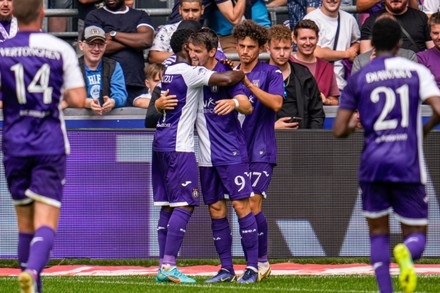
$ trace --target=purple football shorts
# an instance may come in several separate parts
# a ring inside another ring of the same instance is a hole
[[[198,170],[195,155],[193,152],[153,152],[152,165],[152,173],[153,193],[154,205],[159,206],[168,206],[172,207],[185,206],[198,206],[200,203],[198,184]]]
[[[250,164],[251,180],[253,190],[255,194],[261,194],[265,198],[267,198],[267,191],[272,178],[273,170],[273,165],[269,163],[264,163],[256,162]]]
[[[235,165],[230,165],[210,167],[199,167],[200,172],[201,188],[205,204],[209,205],[224,199],[237,200],[247,198],[254,195],[249,177],[249,164],[233,164]]]
[[[4,159],[5,172],[9,190],[12,198],[15,205],[26,205],[36,201],[42,202],[55,207],[61,207],[63,188],[65,180],[66,162],[66,155],[46,155],[22,157],[5,156]]]
[[[386,182],[360,182],[360,186],[362,191],[362,205],[364,215],[368,218],[378,218],[387,215],[393,210],[397,216],[400,222],[409,225],[427,225],[428,221],[428,201],[425,189],[425,185],[421,184]]]

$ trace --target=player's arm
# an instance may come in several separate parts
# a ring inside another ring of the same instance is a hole
[[[337,113],[333,127],[333,133],[335,137],[340,138],[344,138],[348,136],[355,131],[356,126],[358,119],[357,114],[350,110],[344,109],[338,109]]]
[[[281,109],[283,101],[283,97],[280,95],[271,94],[263,90],[256,86],[246,77],[245,77],[243,81],[243,83],[253,94],[256,97],[267,107],[271,109],[276,112],[277,112]]]
[[[79,88],[74,88],[65,90],[64,93],[64,100],[68,105],[70,107],[80,108],[84,108],[85,106],[87,95],[86,97],[86,92],[84,87],[77,87]]]
[[[150,50],[149,52],[148,61],[150,63],[161,63],[168,58],[174,54],[171,52],[166,52],[154,50]]]
[[[440,123],[440,96],[434,96],[425,100],[425,103],[431,106],[433,112],[429,120],[428,121],[423,127],[424,136],[426,137],[427,134],[436,126]]]
[[[371,8],[377,4],[378,3],[382,1],[383,0],[357,0],[356,3],[356,9],[358,12],[362,12]]]
[[[151,47],[153,39],[154,33],[153,29],[148,26],[141,26],[137,28],[137,32],[130,33],[124,32],[117,32],[116,36],[113,38],[106,32],[106,44],[107,42],[106,50],[106,54],[111,54],[121,50],[126,47],[136,49],[140,51],[141,50]]]
[[[239,82],[243,79],[245,75],[244,75],[243,71],[227,71],[221,73],[215,72],[210,76],[208,84],[211,85],[226,86],[230,86],[235,84]]]
[[[242,20],[244,14],[246,2],[246,0],[240,0],[236,1],[235,7],[232,2],[232,1],[229,0],[221,3],[218,3],[217,6],[219,10],[222,14],[231,24],[236,25]]]
[[[226,115],[230,113],[235,110],[243,114],[251,114],[253,110],[252,104],[250,102],[247,96],[245,95],[239,94],[241,95],[237,95],[232,99],[225,99],[217,101],[214,110],[215,113],[219,115]]]

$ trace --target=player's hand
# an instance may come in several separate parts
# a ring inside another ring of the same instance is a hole
[[[214,108],[214,113],[218,115],[226,115],[230,113],[235,110],[235,102],[231,99],[224,99],[216,102],[216,106]]]
[[[167,90],[161,94],[160,98],[155,101],[155,105],[156,109],[160,111],[167,110],[173,110],[177,106],[178,100],[176,97],[176,95],[167,95],[169,94],[169,90]]]
[[[299,127],[299,122],[290,122],[288,121],[292,118],[288,117],[281,117],[283,118],[279,118],[275,123],[275,129],[298,129]]]
[[[234,63],[229,59],[223,59],[221,60],[220,61],[220,62],[226,65],[231,69],[235,68],[234,67]]]
[[[91,102],[90,103],[90,108],[95,114],[99,115],[103,115],[103,111],[101,106],[100,106],[97,98],[93,98]]]
[[[242,81],[242,82],[244,85],[245,86],[248,88],[253,84],[251,82],[246,75],[244,75],[244,77]]]
[[[111,111],[115,106],[115,100],[107,96],[104,96],[103,98],[104,102],[104,106],[103,104],[102,109],[103,113],[107,113]]]

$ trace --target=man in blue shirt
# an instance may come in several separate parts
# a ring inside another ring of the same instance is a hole
[[[85,55],[79,58],[79,62],[86,86],[88,100],[86,102],[86,108],[89,108],[99,115],[109,112],[114,108],[125,106],[127,98],[127,92],[125,86],[125,80],[122,68],[118,62],[103,56],[105,51],[106,45],[105,33],[100,27],[94,26],[90,26],[85,28],[78,46]]]
[[[396,21],[386,18],[375,22],[372,32],[372,43],[376,49],[376,58],[349,79],[348,84],[344,91],[334,126],[335,137],[345,137],[354,131],[357,120],[354,112],[358,110],[364,131],[364,144],[359,171],[359,180],[362,193],[362,204],[363,212],[368,221],[371,249],[371,260],[380,292],[385,293],[393,292],[389,269],[390,261],[390,238],[389,215],[393,210],[401,224],[404,242],[395,246],[394,256],[400,267],[399,281],[404,292],[414,292],[416,285],[416,275],[413,262],[421,257],[426,245],[426,236],[428,221],[428,207],[425,186],[427,176],[422,144],[422,140],[440,121],[440,93],[429,70],[423,66],[401,57],[396,57],[402,33],[400,26]],[[429,121],[422,126],[420,106],[423,102],[431,106],[433,113]]]

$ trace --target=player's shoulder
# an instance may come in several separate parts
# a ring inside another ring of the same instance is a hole
[[[419,71],[417,72],[424,71],[428,71],[428,69],[423,65],[403,57],[397,56],[394,57],[385,59],[384,62],[385,68],[389,69],[400,70],[404,70]]]

